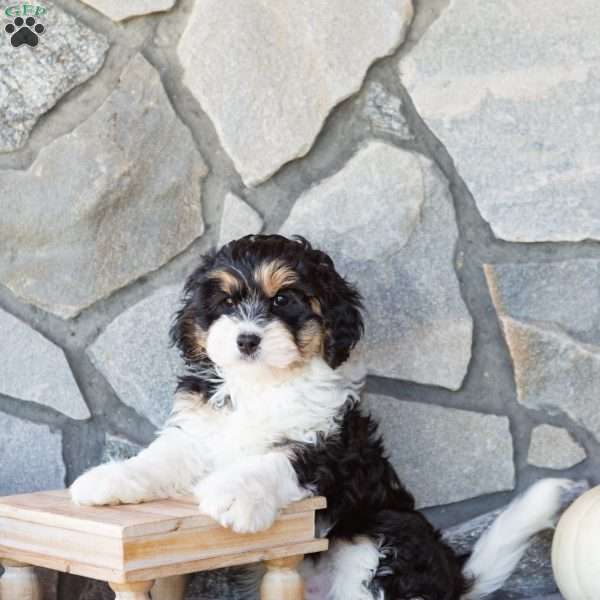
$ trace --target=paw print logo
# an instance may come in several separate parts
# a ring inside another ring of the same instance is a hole
[[[5,32],[11,36],[10,41],[13,47],[17,47],[26,44],[32,47],[36,47],[39,41],[39,35],[45,33],[45,26],[36,22],[35,18],[30,16],[24,20],[22,17],[16,17],[13,22],[6,25]]]

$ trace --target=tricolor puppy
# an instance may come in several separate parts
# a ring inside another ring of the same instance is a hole
[[[306,598],[312,600],[451,600],[481,598],[499,588],[512,571],[534,533],[551,524],[565,480],[544,480],[512,504],[483,536],[470,557],[457,557],[423,516],[415,511],[413,497],[402,485],[387,458],[374,421],[360,411],[359,394],[365,375],[353,351],[363,332],[359,293],[337,273],[331,259],[302,239],[291,240],[278,236],[247,236],[206,257],[186,282],[182,304],[171,333],[189,369],[180,381],[171,416],[156,440],[136,457],[124,462],[101,465],[84,474],[70,487],[73,500],[80,504],[136,503],[191,492],[198,497],[200,511],[238,532],[253,532],[270,527],[282,506],[312,494],[326,495],[329,507],[318,524],[322,535],[330,537],[330,551],[305,562]]]

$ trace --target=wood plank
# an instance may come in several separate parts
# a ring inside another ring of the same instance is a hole
[[[79,506],[72,504],[68,497],[50,496],[42,493],[33,495],[0,499],[0,516],[26,521],[31,523],[46,524],[74,531],[80,531],[123,539],[135,536],[174,531],[182,527],[182,519],[189,518],[190,511],[186,508],[181,511],[182,517],[149,512],[145,510],[124,510],[124,505],[100,507]],[[194,517],[206,526],[215,525],[213,520],[196,512]]]
[[[82,532],[62,529],[43,524],[20,521],[0,516],[0,542],[3,547],[12,548],[24,551],[30,551],[59,559],[70,560],[79,560],[86,556],[85,562],[99,566],[115,569],[122,569],[123,563],[123,543],[119,539]]]
[[[237,566],[301,554],[308,554],[325,551],[328,547],[328,539],[315,539],[310,541],[273,547],[259,550],[255,550],[231,555],[196,560],[150,568],[145,568],[128,571],[125,575],[127,581],[142,581],[150,579],[217,569],[229,566]]]
[[[82,560],[69,560],[52,557],[39,553],[7,547],[0,545],[0,556],[7,556],[24,563],[104,581],[122,582],[129,581],[140,581],[221,568],[228,566],[235,566],[299,554],[306,554],[325,551],[328,546],[328,542],[325,538],[305,542],[239,553],[227,556],[221,556],[204,559],[199,559],[156,567],[131,570],[126,572],[122,570],[97,567]]]
[[[103,568],[88,564],[80,560],[68,560],[50,556],[32,551],[18,549],[0,545],[0,557],[7,556],[24,563],[66,573],[70,573],[95,579],[105,581],[124,581],[125,576],[122,570],[118,569],[111,569]]]
[[[275,546],[308,541],[314,539],[314,519],[312,513],[302,513],[294,515],[284,515],[268,530],[251,534],[239,534],[220,526],[209,530],[192,529],[159,536],[147,536],[126,541],[124,547],[124,556],[125,570],[136,569],[198,559],[205,559],[220,555],[228,555]]]
[[[79,514],[84,511],[95,519],[114,519],[125,526],[133,526],[165,520],[166,517],[184,518],[191,515],[195,516],[199,514],[198,510],[193,511],[193,507],[182,503],[174,502],[168,499],[164,500],[159,500],[136,504],[124,504],[105,506],[80,506],[73,503],[68,495],[48,492],[43,492],[39,493],[40,498],[47,497],[52,499],[52,504],[57,510],[70,511],[74,514]]]
[[[321,496],[314,496],[300,500],[289,505],[285,510],[287,512],[303,512],[313,510],[321,510],[327,507],[326,498]],[[126,506],[134,506],[151,505],[157,502],[165,502],[197,505],[199,503],[193,495],[183,495],[161,500],[151,501],[137,505],[123,505]],[[69,492],[66,488],[61,490],[55,490],[33,493],[35,494],[25,494],[25,496],[31,496],[40,495],[57,497],[70,499]],[[0,503],[5,499],[0,496]],[[13,498],[19,496],[12,496]]]
[[[327,502],[325,497],[321,496],[314,497],[309,497],[290,504],[282,510],[282,514],[291,514],[301,512],[321,510],[327,508]],[[189,504],[198,505],[198,500],[193,496],[178,496],[175,498],[169,500]]]
[[[284,509],[270,530],[242,536],[224,528],[208,517],[199,513],[196,500],[190,497],[154,501],[138,505],[125,505],[106,507],[83,507],[72,504],[67,489],[0,498],[0,556],[52,569],[115,582],[149,579],[291,555],[324,550],[328,542],[314,539],[314,512],[327,506],[324,498],[307,498]]]
[[[99,510],[103,511],[108,509],[120,513],[125,512],[124,521],[127,522],[127,513],[141,513],[149,515],[179,517],[195,516],[199,514],[197,504],[194,506],[187,502],[182,502],[175,499],[167,499],[150,501],[136,504],[123,504],[108,506],[84,507],[79,507],[73,504],[67,491],[63,490],[36,493],[35,496],[46,497],[52,498],[55,506],[66,507],[70,507],[75,513],[81,508],[88,508],[94,511]],[[137,521],[134,516],[130,520],[135,524],[141,521]],[[152,516],[151,516],[143,522],[152,522]],[[0,497],[0,504],[4,500]],[[32,494],[27,495],[31,498]]]
[[[29,521],[58,526],[63,526],[68,529],[86,531],[114,537],[121,537],[122,530],[129,525],[148,522],[152,518],[123,512],[117,507],[98,507],[78,506],[73,504],[68,497],[58,497],[40,493],[37,494],[23,495],[0,498],[0,515]]]
[[[170,499],[162,501],[155,501],[132,505],[120,505],[118,509],[137,513],[156,514],[167,516],[180,517],[182,520],[180,529],[201,528],[210,528],[215,526],[215,521],[211,518],[199,512],[197,501],[189,502],[179,502],[178,500]],[[304,500],[293,504],[281,510],[279,516],[301,514],[308,511],[314,514],[315,507],[326,508],[326,503],[325,498],[310,499],[310,502]],[[130,538],[134,536],[128,535],[124,537]]]
[[[155,501],[138,504],[129,504],[119,505],[119,510],[128,512],[143,513],[155,515],[167,516],[183,518],[200,516],[198,505],[193,505],[180,503],[169,500]]]
[[[0,515],[33,523],[46,524],[75,531],[84,531],[95,534],[124,539],[191,528],[208,528],[218,526],[211,518],[200,514],[196,508],[196,500],[192,497],[148,502],[137,505],[126,505],[99,507],[77,506],[72,503],[67,490],[60,490],[0,498]],[[301,500],[280,511],[282,515],[294,514],[317,510],[326,507],[325,499],[320,497]]]

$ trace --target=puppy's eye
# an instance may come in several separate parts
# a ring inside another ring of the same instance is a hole
[[[272,300],[272,305],[276,307],[281,307],[286,306],[289,302],[290,301],[289,296],[288,296],[284,294],[279,294],[275,296],[274,296]]]
[[[222,302],[225,306],[229,307],[233,307],[234,305],[234,300],[230,297],[226,297]]]

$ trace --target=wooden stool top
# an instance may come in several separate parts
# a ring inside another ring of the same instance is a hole
[[[282,511],[278,519],[269,530],[252,534],[237,534],[198,512],[197,502],[191,497],[149,502],[137,505],[124,505],[105,507],[81,507],[72,503],[66,490],[0,497],[0,557],[38,566],[112,582],[140,581],[321,551],[327,549],[327,540],[315,538],[315,512],[326,507],[326,500],[320,497],[310,498],[294,503]]]

